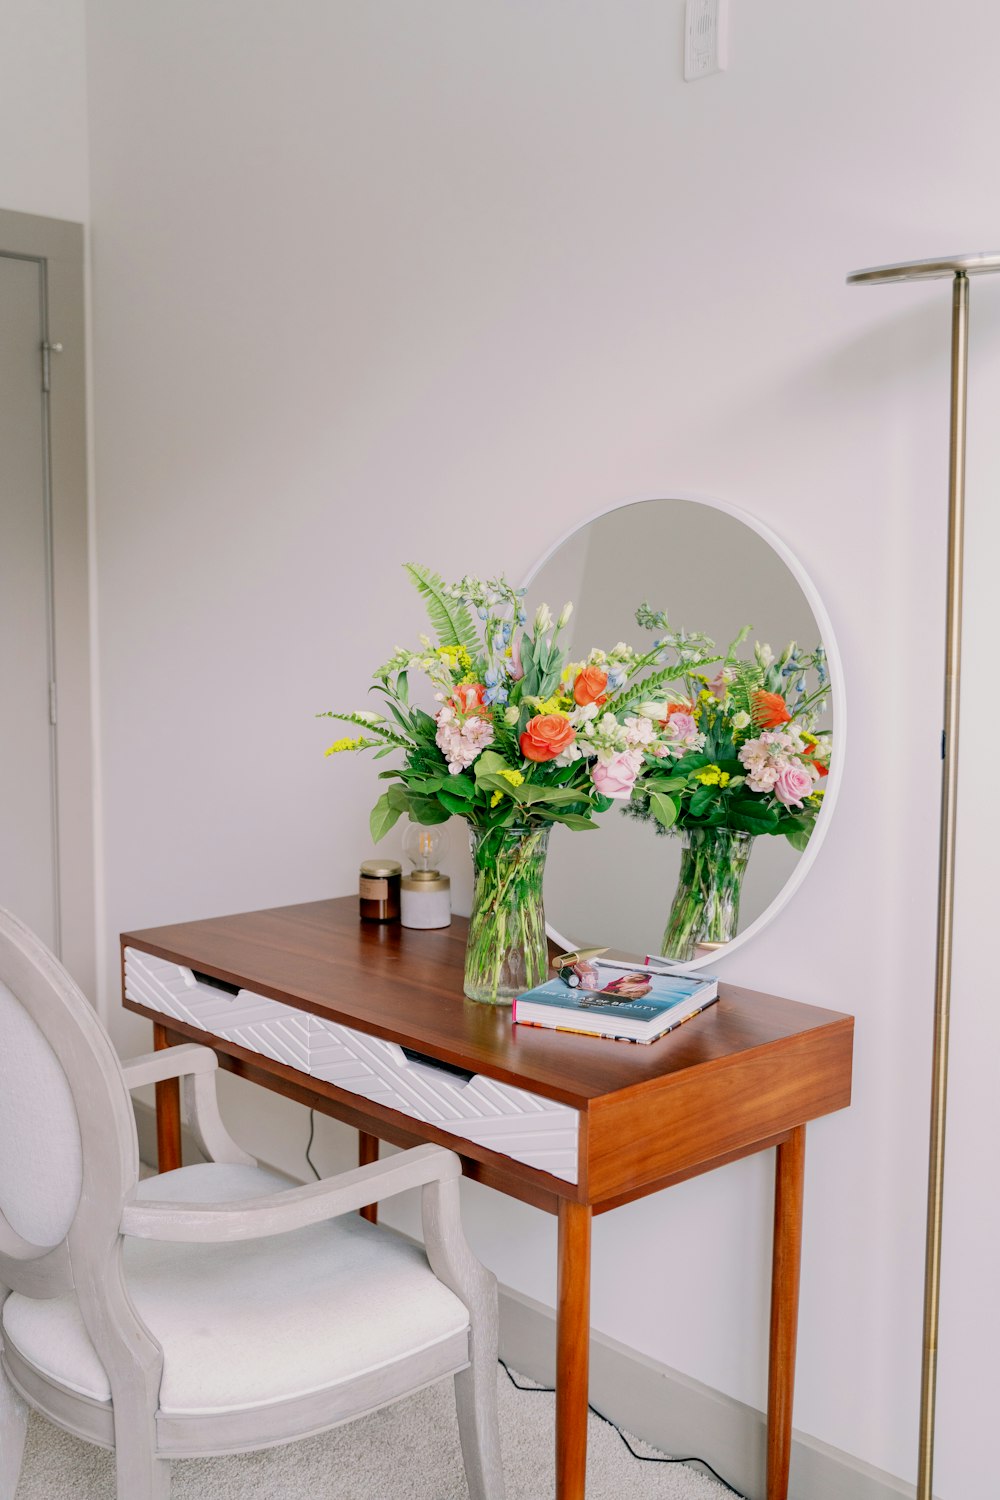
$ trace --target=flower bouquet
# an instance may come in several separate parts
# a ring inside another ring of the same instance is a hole
[[[653,734],[638,783],[625,811],[635,818],[653,822],[658,832],[681,833],[684,839],[680,878],[661,947],[662,955],[684,963],[694,957],[697,945],[726,943],[736,935],[742,882],[755,836],[783,834],[798,851],[806,848],[825,794],[819,783],[829,774],[830,733],[815,728],[831,687],[823,647],[805,653],[793,643],[776,659],[768,646],[756,644],[751,661],[736,655],[750,631],[748,626],[727,649],[713,677],[696,669],[685,670],[680,691],[668,699],[639,703],[637,712]],[[637,613],[638,624],[657,631],[665,626],[667,617],[643,604]],[[700,636],[706,655],[713,643]]]
[[[549,970],[541,882],[548,839],[554,822],[578,831],[596,829],[595,815],[632,796],[643,768],[661,756],[687,753],[676,722],[655,723],[635,711],[640,700],[720,658],[703,638],[664,631],[650,650],[641,653],[620,642],[610,652],[595,647],[583,661],[569,661],[559,639],[573,608],[568,603],[556,619],[543,603],[529,626],[523,608],[523,594],[501,577],[485,581],[469,575],[453,586],[423,567],[407,564],[407,571],[425,601],[435,637],[423,636],[418,650],[399,650],[374,674],[373,685],[388,712],[331,712],[324,716],[355,724],[362,733],[335,741],[326,754],[372,749],[376,759],[400,754],[400,763],[380,773],[390,784],[371,810],[371,832],[377,843],[404,813],[420,824],[435,824],[459,815],[468,823],[474,868],[474,895],[466,957],[465,992],[472,1000],[503,1002],[544,981]],[[411,675],[417,670],[429,680],[434,699],[425,709],[411,702]],[[672,793],[658,783],[645,794],[647,806],[664,809]]]

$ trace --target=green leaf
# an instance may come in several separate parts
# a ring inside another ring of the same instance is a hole
[[[692,816],[698,817],[705,813],[718,794],[717,786],[699,785],[692,795],[688,807],[689,811]]]
[[[411,803],[411,792],[407,785],[398,783],[390,787],[385,796],[388,801],[389,806],[401,813],[408,811]]]
[[[799,828],[785,830],[785,837],[794,849],[800,852],[804,851],[807,846],[811,836],[811,829]]]
[[[409,809],[409,814],[412,821],[426,825],[438,824],[446,821],[452,816],[452,812],[436,797],[412,798]]]
[[[452,815],[459,816],[465,816],[469,810],[468,803],[453,795],[448,791],[442,790],[437,793],[438,802]]]
[[[485,776],[494,775],[501,769],[512,769],[507,763],[503,756],[494,751],[485,750],[477,758],[474,764],[474,774],[477,781],[482,780]]]
[[[678,813],[678,807],[674,799],[656,790],[649,790],[649,803],[651,811],[658,822],[665,828],[671,827],[676,820]]]
[[[576,813],[554,811],[546,814],[547,818],[560,823],[574,830],[584,831],[599,828],[598,824],[586,816]]]
[[[425,602],[429,618],[441,646],[464,646],[473,656],[479,653],[480,645],[477,633],[467,606],[463,602],[449,598],[444,592],[445,586],[444,581],[436,572],[416,564],[408,563],[404,566]]]
[[[370,829],[373,842],[377,844],[398,820],[402,813],[402,809],[395,808],[390,805],[388,793],[381,795],[370,814]]]
[[[459,774],[454,776],[449,776],[447,780],[442,780],[439,787],[439,793],[446,791],[455,798],[464,801],[474,800],[477,794],[477,787],[463,775]]]
[[[778,826],[779,816],[776,810],[748,797],[733,797],[730,802],[728,821],[730,827],[757,835],[775,832]]]

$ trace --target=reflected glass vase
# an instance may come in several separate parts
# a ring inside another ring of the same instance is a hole
[[[753,834],[719,828],[693,828],[684,830],[680,874],[661,949],[661,955],[685,963],[696,957],[699,946],[725,944],[735,937],[738,929],[741,889],[753,842]]]
[[[474,888],[466,955],[464,993],[472,1000],[490,1004],[510,1004],[514,997],[544,982],[548,976],[548,953],[542,891],[545,860],[550,832],[549,826],[482,830],[469,826],[474,873]]]

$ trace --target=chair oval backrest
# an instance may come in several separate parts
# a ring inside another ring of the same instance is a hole
[[[65,969],[33,933],[10,913],[0,909],[0,1262],[6,1255],[22,1261],[62,1243],[80,1224],[88,1243],[115,1239],[124,1197],[138,1179],[138,1151],[130,1100],[116,1053],[97,1015]]]
[[[82,1185],[82,1153],[79,1125],[70,1087],[65,1074],[43,1033],[8,986],[0,981],[0,1212],[18,1235],[35,1246],[51,1248],[63,1241],[76,1213]]]

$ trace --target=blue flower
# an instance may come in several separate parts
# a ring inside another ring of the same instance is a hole
[[[618,663],[609,667],[608,674],[607,690],[610,692],[616,692],[624,683],[627,677],[627,669]]]

